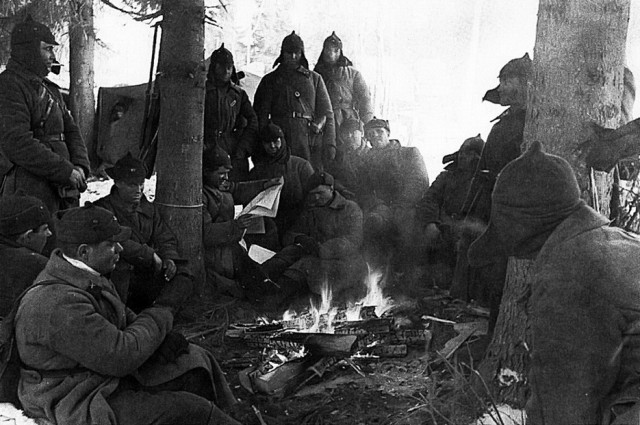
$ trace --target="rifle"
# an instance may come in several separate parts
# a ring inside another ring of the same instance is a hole
[[[154,24],[154,33],[152,45],[152,52],[149,76],[147,87],[145,93],[145,102],[143,115],[141,136],[139,146],[139,157],[145,164],[147,171],[146,178],[150,178],[153,173],[157,151],[157,143],[160,109],[160,103],[159,94],[155,87],[154,80],[155,56],[156,52],[158,29],[161,23]]]

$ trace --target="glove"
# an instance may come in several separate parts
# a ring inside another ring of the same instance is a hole
[[[306,253],[306,254],[318,257],[319,253],[319,245],[315,239],[309,236],[305,235],[299,235],[294,238],[294,243],[301,246]]]
[[[235,221],[234,219],[235,224],[241,229],[245,229],[249,227],[251,224],[254,218],[251,214],[246,214],[239,216]]]
[[[152,357],[155,357],[160,363],[165,364],[175,362],[180,355],[188,353],[188,349],[189,343],[183,335],[175,331],[170,331],[165,338]]]

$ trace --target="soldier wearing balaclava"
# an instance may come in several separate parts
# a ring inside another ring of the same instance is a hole
[[[318,171],[335,158],[336,150],[334,116],[328,92],[322,77],[316,72],[308,69],[308,62],[305,56],[303,40],[293,31],[283,39],[280,55],[275,62],[276,69],[262,78],[255,94],[254,108],[257,114],[260,128],[264,127],[271,121],[282,129],[291,149],[291,154],[309,160]]]
[[[52,215],[57,211],[79,204],[79,193],[86,189],[86,177],[90,170],[87,151],[78,128],[60,93],[58,86],[46,78],[49,72],[55,71],[58,65],[53,49],[58,44],[50,30],[44,25],[28,18],[23,22],[16,24],[11,34],[11,56],[5,71],[0,76],[0,197],[21,191],[42,200]],[[49,238],[52,245],[55,238]]]
[[[324,40],[323,49],[314,70],[322,76],[331,99],[336,125],[336,135],[340,134],[340,127],[347,119],[357,119],[365,123],[371,120],[373,113],[369,89],[360,72],[354,68],[352,62],[343,54],[343,42],[333,31],[332,34]]]
[[[249,167],[248,159],[254,152],[258,127],[257,118],[246,93],[237,83],[238,81],[232,53],[224,47],[224,43],[211,54],[207,77],[205,103],[204,128],[204,150],[214,149],[218,146],[230,155],[233,167],[230,177],[231,181],[241,181],[247,178]]]

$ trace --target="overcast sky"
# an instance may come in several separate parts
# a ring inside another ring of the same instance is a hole
[[[324,0],[328,6],[327,18],[307,13],[308,0],[294,0],[294,7],[288,11],[291,27],[305,39],[307,55],[312,67],[322,46],[320,42],[310,43],[306,40],[321,40],[335,30],[343,40],[345,54],[350,57],[371,85],[385,85],[384,100],[378,91],[376,113],[384,112],[391,121],[392,136],[400,139],[402,143],[418,146],[425,158],[431,181],[441,170],[442,155],[455,151],[463,140],[479,133],[485,140],[491,127],[490,120],[499,115],[503,108],[480,100],[485,91],[496,86],[498,72],[507,61],[526,53],[533,54],[538,0],[359,0],[339,1]],[[153,30],[148,25],[137,22],[105,6],[96,8],[96,24],[98,36],[105,47],[98,47],[96,54],[95,82],[97,87],[143,83],[148,78]],[[638,79],[640,71],[640,2],[633,2],[628,36],[627,63]],[[375,30],[391,53],[381,62],[369,51],[358,51],[357,46],[365,46],[367,42],[354,34],[354,28],[361,28],[368,38]],[[232,31],[229,22],[224,30],[208,29],[205,50],[207,55]],[[253,0],[233,0],[237,7],[249,7]],[[344,18],[335,20],[335,12],[339,10]],[[407,107],[407,98],[412,106]]]

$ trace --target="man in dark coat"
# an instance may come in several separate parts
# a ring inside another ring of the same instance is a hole
[[[232,181],[246,180],[249,169],[248,157],[253,154],[258,127],[258,120],[245,91],[234,82],[236,73],[232,53],[222,45],[211,54],[206,86],[204,126],[204,149],[212,149],[217,145],[226,151],[232,157],[233,170],[231,176]]]
[[[325,83],[331,100],[338,139],[340,134],[340,127],[347,119],[354,118],[366,123],[374,116],[368,87],[359,71],[354,68],[352,63],[343,53],[343,47],[341,39],[333,31],[330,36],[324,40],[323,49],[314,70],[322,76]]]
[[[365,125],[365,136],[373,147],[364,154],[362,173],[362,195],[359,201],[364,213],[365,246],[372,261],[386,261],[389,255],[396,254],[395,258],[402,261],[411,259],[410,252],[414,251],[412,246],[416,231],[416,206],[429,185],[427,171],[420,151],[414,147],[403,147],[398,140],[389,138],[390,130],[388,121],[375,118]]]
[[[640,263],[636,260],[640,255],[640,239],[635,235],[609,225],[609,220],[588,207],[580,197],[581,191],[570,164],[562,158],[544,153],[536,141],[523,155],[505,167],[499,176],[492,195],[492,210],[488,230],[470,247],[469,258],[473,265],[487,264],[496,257],[509,256],[535,259],[528,278],[530,291],[527,305],[532,339],[529,376],[530,394],[526,407],[528,424],[624,425],[637,423],[640,416],[640,346],[638,330],[640,323]]]
[[[280,182],[280,178],[264,179],[245,182],[231,182],[228,175],[232,168],[230,156],[219,147],[212,151],[206,151],[203,172],[203,241],[205,248],[205,264],[208,282],[215,286],[216,290],[239,298],[250,297],[254,290],[269,290],[277,288],[269,279],[270,274],[278,274],[296,261],[304,254],[304,250],[297,248],[285,248],[261,266],[249,258],[247,251],[240,243],[253,220],[259,219],[250,215],[241,215],[235,218],[234,204],[246,204],[261,191]]]
[[[363,159],[368,148],[363,137],[363,128],[361,122],[354,118],[349,118],[344,121],[340,127],[338,133],[340,134],[336,157],[334,161],[327,166],[327,171],[334,176],[335,182],[335,187],[341,194],[349,199],[356,200],[361,196],[361,189],[362,185],[361,176]]]
[[[438,176],[425,193],[418,206],[418,217],[423,229],[420,239],[427,250],[425,254],[433,263],[445,263],[453,273],[453,281],[449,278],[444,282],[437,282],[438,286],[445,288],[450,287],[450,293],[452,297],[468,301],[475,300],[482,305],[488,305],[490,291],[484,287],[485,279],[489,270],[470,268],[467,259],[467,251],[469,246],[484,230],[489,219],[490,207],[487,202],[483,205],[476,204],[473,215],[462,215],[461,210],[469,192],[476,167],[484,146],[484,141],[478,136],[466,139],[456,153],[442,158],[453,160]]]
[[[305,189],[308,180],[315,173],[310,162],[300,157],[292,155],[287,139],[281,129],[273,123],[268,123],[259,133],[259,144],[254,159],[255,166],[249,173],[250,180],[269,179],[283,177],[284,183],[281,194],[279,208],[275,220],[278,234],[280,239],[297,219],[303,209],[306,194]]]
[[[86,176],[90,171],[87,151],[78,128],[64,102],[58,87],[46,78],[47,74],[60,68],[52,49],[58,44],[47,27],[28,18],[25,22],[16,25],[11,34],[11,57],[5,71],[0,76],[0,163],[1,195],[7,195],[21,191],[41,199],[52,214],[59,210],[78,204],[80,192],[86,189]]]
[[[334,179],[330,174],[324,172],[314,174],[307,184],[307,201],[305,209],[295,223],[283,238],[285,244],[299,243],[309,247],[317,243],[317,251],[312,255],[306,255],[286,270],[278,282],[284,287],[295,286],[305,288],[318,295],[328,287],[332,292],[335,299],[345,302],[358,300],[365,295],[364,279],[366,275],[366,265],[360,251],[363,235],[362,211],[354,201],[347,200],[334,189]]]
[[[37,278],[34,285],[22,298],[15,316],[15,342],[22,365],[18,396],[27,415],[59,424],[143,425],[160,424],[240,424],[220,410],[236,402],[221,370],[212,355],[200,347],[188,343],[182,335],[172,330],[175,308],[182,303],[181,289],[169,284],[154,304],[137,315],[125,307],[111,281],[104,276],[113,270],[122,250],[120,243],[128,240],[131,230],[119,225],[117,219],[109,211],[93,205],[58,212],[56,228],[60,248],[54,251],[45,268]]]
[[[45,205],[37,198],[30,196],[8,195],[0,199],[0,264],[2,264],[2,272],[0,276],[0,316],[5,317],[11,309],[15,298],[24,290],[32,284],[38,274],[45,266],[48,257],[40,255],[51,232],[48,226],[50,215]]]
[[[128,154],[105,172],[115,181],[110,194],[97,200],[95,204],[112,212],[119,221],[132,229],[131,239],[122,242],[123,248],[120,260],[111,275],[111,279],[118,290],[123,301],[134,311],[138,311],[149,306],[158,295],[163,286],[170,283],[182,288],[187,296],[191,293],[193,286],[193,277],[186,260],[181,259],[177,250],[177,238],[162,217],[158,208],[152,203],[148,201],[143,193],[145,177],[147,173],[144,163]]]
[[[304,43],[298,35],[293,32],[283,39],[281,53],[273,65],[279,65],[274,71],[264,76],[258,86],[254,101],[254,108],[257,114],[260,127],[264,127],[271,121],[282,129],[286,139],[290,145],[292,154],[310,161],[316,170],[335,158],[336,150],[334,117],[328,92],[321,76],[314,71],[310,71],[304,52]]]

